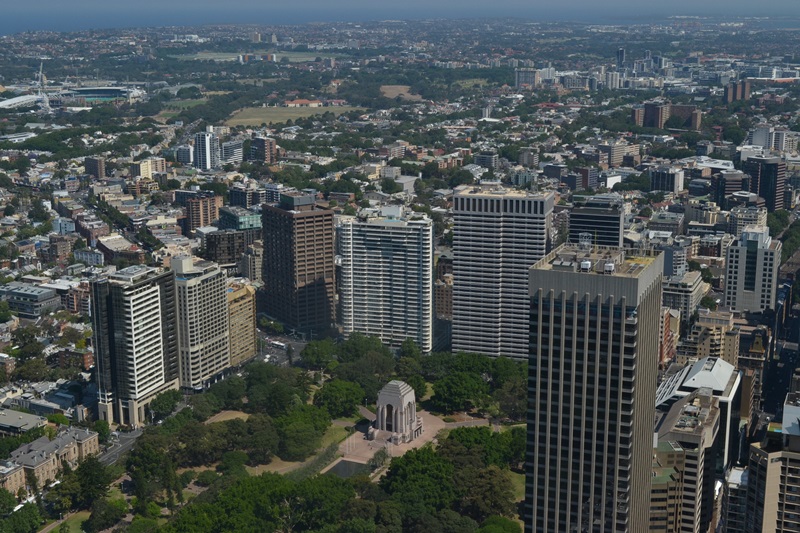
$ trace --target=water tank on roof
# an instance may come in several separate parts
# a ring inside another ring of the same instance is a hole
[[[591,271],[592,266],[592,262],[588,260],[587,260],[580,262],[580,270],[583,272],[587,272]]]
[[[613,262],[609,262],[604,264],[604,273],[607,274],[613,274],[615,271],[615,265]]]

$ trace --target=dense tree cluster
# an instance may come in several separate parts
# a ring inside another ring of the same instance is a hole
[[[437,450],[428,445],[393,460],[385,477],[377,485],[364,476],[345,480],[329,474],[298,481],[273,474],[242,478],[210,499],[200,499],[184,508],[164,530],[173,533],[196,531],[281,531],[398,533],[402,532],[503,533],[520,532],[519,524],[510,519],[517,513],[508,468],[517,465],[524,456],[524,432],[521,428],[501,433],[485,428],[460,428],[451,432]]]

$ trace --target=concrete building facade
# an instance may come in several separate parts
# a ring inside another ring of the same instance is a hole
[[[95,356],[98,387],[99,419],[139,428],[146,420],[145,408],[158,393],[178,387],[179,370],[175,283],[175,273],[144,266],[132,266],[91,282],[91,298]]]
[[[529,301],[527,279],[527,269],[547,253],[550,244],[554,193],[544,194],[508,189],[496,185],[462,186],[456,189],[454,196],[453,290],[452,350],[479,353],[495,357],[505,356],[521,360],[528,359]]]
[[[388,206],[381,209],[362,210],[356,217],[340,217],[337,226],[337,281],[339,289],[339,319],[345,335],[357,332],[378,337],[386,344],[398,347],[407,339],[413,339],[424,353],[431,351],[433,339],[433,223],[427,216],[407,211],[401,206]]]
[[[228,306],[225,274],[216,263],[189,256],[176,256],[171,259],[170,265],[175,274],[177,313],[180,379],[180,384],[183,389],[202,390],[214,381],[230,366]]]

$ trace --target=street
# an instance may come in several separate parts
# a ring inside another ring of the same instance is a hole
[[[141,428],[130,432],[119,432],[117,437],[111,436],[111,443],[106,451],[100,454],[99,459],[103,464],[107,466],[115,464],[121,457],[132,449],[136,441],[143,431]]]

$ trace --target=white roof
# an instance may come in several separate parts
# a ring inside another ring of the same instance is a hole
[[[735,368],[730,364],[718,358],[707,357],[700,360],[692,366],[682,386],[687,388],[696,389],[705,387],[720,392],[725,390],[732,374],[735,372]]]

